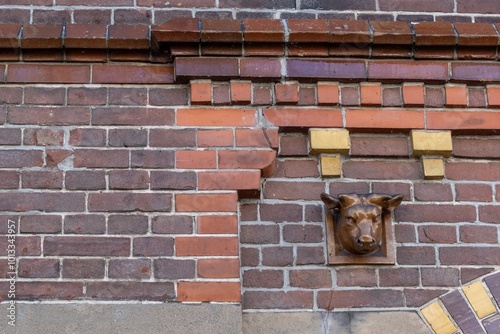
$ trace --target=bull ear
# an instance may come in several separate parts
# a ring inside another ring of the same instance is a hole
[[[320,196],[322,200],[325,204],[328,209],[332,210],[339,209],[341,204],[337,198],[330,195],[326,193],[322,193]]]
[[[338,197],[342,206],[344,207],[348,207],[357,202],[359,202],[359,198],[358,195],[354,194],[340,194]]]
[[[391,195],[393,196],[385,195],[378,195],[374,194],[368,198],[369,202],[381,207],[384,210],[391,212],[398,206],[399,206],[404,196],[402,195]]]

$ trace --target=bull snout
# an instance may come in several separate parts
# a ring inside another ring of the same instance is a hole
[[[358,246],[360,250],[364,250],[369,251],[374,249],[377,245],[376,239],[374,238],[372,228],[372,222],[370,221],[361,221],[358,225],[359,230],[359,234],[358,235],[355,239],[355,241]]]
[[[362,235],[357,238],[356,239],[356,243],[360,246],[367,246],[372,247],[376,245],[376,243],[375,238],[374,238],[370,235]]]

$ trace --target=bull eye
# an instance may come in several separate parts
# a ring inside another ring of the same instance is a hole
[[[346,222],[348,226],[353,226],[357,225],[355,223],[355,219],[352,217],[347,217],[347,222]]]

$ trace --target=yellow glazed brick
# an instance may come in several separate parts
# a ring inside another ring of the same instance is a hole
[[[321,175],[324,177],[340,177],[341,175],[341,160],[339,156],[332,156],[322,155],[320,158],[321,171]]]
[[[479,318],[481,319],[492,314],[496,312],[496,309],[484,287],[479,280],[476,282],[464,287],[462,289],[466,297],[469,301],[474,310]]]
[[[444,178],[445,169],[443,160],[439,158],[423,158],[422,161],[424,174],[424,178],[429,180],[433,180],[440,179]]]
[[[350,149],[350,142],[349,131],[344,129],[310,129],[309,133],[310,145],[310,154],[315,155],[322,153],[328,153],[347,154]]]
[[[450,131],[437,131],[413,130],[411,133],[411,140],[413,152],[413,156],[430,155],[442,155],[446,157],[450,157],[452,152],[452,140]]]
[[[456,333],[457,329],[453,323],[452,323],[443,309],[440,304],[436,301],[422,309],[421,312],[424,317],[436,334],[451,334]]]

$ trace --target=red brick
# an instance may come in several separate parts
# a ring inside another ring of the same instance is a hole
[[[163,215],[161,216],[156,216],[152,218],[151,227],[152,232],[156,234],[193,234],[193,217],[189,216],[183,216],[179,215],[169,216]]]
[[[434,247],[428,246],[414,246],[416,247],[408,246],[401,246],[396,249],[397,264],[402,265],[435,265],[436,259],[435,251]]]
[[[53,130],[45,128],[31,128],[29,129],[24,129],[24,144],[27,145],[50,146],[62,146],[64,141],[64,130]]]
[[[211,216],[199,216],[197,224],[198,229],[198,233],[203,234],[236,234],[238,230],[238,221],[236,216],[226,216],[218,215],[214,216],[210,215]]]
[[[212,301],[217,302],[240,302],[241,298],[240,293],[240,282],[179,282],[177,287],[178,295],[177,301],[185,302],[192,302],[196,301],[201,302],[208,302]]]
[[[302,291],[298,290],[296,291],[245,291],[243,294],[243,300],[242,304],[245,309],[312,309],[314,302],[313,291]]]
[[[87,284],[87,298],[98,300],[144,300],[159,301],[163,302],[168,301],[173,301],[175,298],[175,290],[174,283],[170,282],[134,282],[112,281],[103,282],[101,281],[92,281]]]
[[[318,292],[318,307],[321,309],[331,310],[337,308],[379,307],[379,308],[386,307],[399,307],[404,306],[403,292],[399,290],[380,289],[374,290],[342,290],[322,291]]]
[[[90,122],[90,112],[88,108],[80,107],[8,107],[7,112],[7,121],[12,124],[48,125],[52,126],[59,125],[88,125]]]
[[[240,278],[239,259],[199,259],[197,262],[197,269],[198,277],[203,278]]]
[[[409,161],[393,161],[371,160],[351,160],[343,163],[342,168],[344,177],[360,179],[380,179],[387,180],[408,179],[417,180],[421,178],[420,166],[417,162]]]
[[[325,264],[325,257],[323,247],[311,247],[303,246],[305,247],[297,246],[296,264],[298,265],[319,264]]]
[[[174,239],[167,237],[135,237],[133,241],[133,256],[142,256],[146,257],[157,256],[172,256],[174,253]]]
[[[280,233],[279,226],[274,224],[272,225],[245,225],[241,226],[240,231],[240,235],[241,243],[254,244],[278,244],[280,241]]]
[[[290,286],[308,289],[317,288],[331,288],[332,284],[331,271],[328,269],[304,269],[302,270],[292,270],[289,272],[290,280]]]
[[[113,192],[111,193],[93,193],[89,195],[88,202],[88,211],[114,211],[121,212],[140,211],[144,212],[163,211],[171,211],[171,202],[172,198],[171,194],[159,193],[141,193],[119,192]]]
[[[5,211],[14,211],[18,212],[31,211],[60,212],[83,211],[85,206],[85,195],[82,193],[40,193],[0,193],[0,210]]]
[[[369,287],[375,287],[377,283],[376,271],[372,269],[364,268],[341,268],[336,270],[337,285],[341,287],[346,286]]]
[[[176,168],[197,169],[212,169],[216,168],[216,151],[176,151]]]
[[[70,131],[70,137],[69,141],[70,145],[77,146],[97,147],[101,146],[105,146],[106,142],[106,130],[102,129],[88,129],[78,128]]]
[[[127,170],[114,170],[109,172],[109,189],[149,189],[149,175],[147,171]]]
[[[266,118],[272,125],[282,127],[342,127],[342,116],[339,109],[311,109],[289,108],[267,108],[263,110]]]
[[[424,88],[423,84],[403,84],[402,88],[403,96],[403,102],[405,106],[423,106],[424,104]]]
[[[381,104],[381,84],[361,84],[360,89],[361,105],[369,105],[380,106]]]
[[[197,237],[177,237],[175,243],[177,256],[238,256],[238,240],[234,237],[205,237],[199,236]]]
[[[194,147],[196,144],[196,131],[193,129],[150,129],[150,141],[149,145],[152,147]]]
[[[452,244],[457,242],[456,231],[456,227],[452,226],[430,225],[418,226],[419,238],[419,243],[446,244]]]
[[[129,152],[126,150],[103,150],[83,149],[79,149],[74,152],[74,167],[101,168],[125,168],[129,166]]]
[[[317,85],[317,99],[318,105],[335,105],[339,103],[339,88],[338,83],[320,82]]]
[[[275,181],[269,181],[265,183],[264,194],[264,198],[284,200],[317,200],[319,194],[324,190],[325,186],[324,182],[297,182]]]
[[[177,125],[180,126],[220,126],[218,127],[227,126],[256,126],[256,110],[252,109],[233,109],[211,108],[209,109],[177,109]]]
[[[284,284],[284,275],[282,270],[274,270],[266,269],[268,270],[256,269],[252,269],[248,270],[245,270],[242,275],[243,281],[243,287],[252,288],[282,288]]]
[[[90,66],[86,65],[59,65],[21,64],[12,64],[8,66],[7,73],[7,82],[24,83],[51,83],[60,84],[65,83],[69,84],[76,83],[81,83],[86,84],[90,83]]]
[[[190,96],[192,104],[206,104],[210,105],[212,102],[212,84],[210,80],[194,80],[190,82]]]
[[[500,253],[498,247],[474,247],[470,246],[464,247],[451,247],[442,247],[439,251],[439,257],[442,265],[498,265],[500,262]],[[458,257],[456,256],[457,252],[462,255]]]
[[[20,233],[46,234],[56,234],[61,232],[62,228],[62,221],[61,216],[57,215],[27,215],[21,217],[21,220],[19,229]]]
[[[478,210],[479,214],[479,221],[489,223],[500,223],[500,206],[490,205],[481,205]],[[497,202],[498,200],[498,196],[500,195],[497,195]],[[498,190],[498,186],[496,190],[497,192]]]
[[[474,205],[464,205],[459,204],[455,205],[447,204],[402,204],[395,212],[395,217],[397,221],[402,222],[447,222],[451,223],[458,222],[472,222],[476,220],[476,211]]]
[[[146,150],[142,149],[140,150],[133,150],[131,153],[131,167],[150,168],[174,168],[175,153],[174,151],[166,150]]]
[[[191,79],[211,79],[215,80],[224,79],[235,79],[239,77],[239,66],[237,58],[211,57],[196,58],[186,57],[177,57],[174,64],[175,68],[176,81],[185,81]]]
[[[496,244],[498,241],[497,228],[494,226],[486,226],[468,225],[464,225],[459,227],[460,239],[461,242],[470,243],[485,243]]]
[[[65,102],[66,92],[64,88],[40,87],[26,87],[24,90],[24,104],[51,105],[63,105]]]
[[[491,186],[486,184],[475,184],[465,183],[461,184],[459,183],[455,185],[456,199],[458,201],[466,201],[487,202],[491,202],[493,198],[493,191]]]
[[[414,188],[415,200],[420,201],[437,201],[435,202],[444,201],[452,201],[453,197],[451,188],[449,184],[427,183],[415,183]]]
[[[366,66],[364,61],[353,61],[333,60],[315,59],[311,60],[307,59],[288,59],[286,64],[288,76],[290,79],[313,78],[330,80],[334,78],[338,80],[361,81],[366,79]]]
[[[134,235],[142,234],[146,234],[148,230],[148,217],[139,215],[112,215],[108,217],[108,234],[136,234]]]
[[[274,169],[275,165],[276,152],[273,150],[255,150],[249,151],[237,150],[233,151],[227,150],[227,151],[218,151],[218,161],[220,169],[258,169],[262,170],[262,176],[265,177],[270,175]]]
[[[240,105],[250,104],[251,100],[252,84],[250,81],[237,81],[235,80],[230,82],[231,97],[231,101],[235,104],[242,104]]]
[[[199,193],[197,194],[176,194],[175,199],[175,207],[177,212],[236,212],[238,202],[236,193],[216,194],[206,193],[208,194]]]
[[[76,298],[83,298],[83,282],[59,282],[49,281],[45,282],[41,281],[22,281],[16,283],[16,298],[20,300],[43,300],[47,299],[62,300],[72,300]]]
[[[154,269],[155,277],[161,279],[177,280],[180,279],[194,279],[196,274],[196,261],[191,259],[187,260],[171,259],[155,259],[154,262]]]
[[[103,215],[80,214],[78,215],[69,215],[65,216],[64,221],[64,234],[106,234],[106,217]]]
[[[106,188],[106,184],[105,175],[104,171],[67,171],[65,177],[65,185],[66,189],[71,190],[97,190]]]
[[[153,125],[174,125],[174,112],[172,109],[160,108],[125,108],[121,107],[119,108],[96,108],[92,110],[92,121],[93,125],[132,125],[136,126]]]
[[[309,152],[308,144],[306,136],[288,135],[285,134],[280,137],[280,156],[308,156]]]
[[[92,71],[92,82],[96,84],[164,84],[173,83],[173,67],[164,65],[159,66],[157,65],[145,65],[141,66],[125,65],[114,65],[106,64],[104,65],[94,65]]]
[[[321,226],[313,225],[294,225],[288,224],[283,227],[283,238],[285,242],[296,243],[318,243],[324,241],[323,229]]]
[[[390,110],[386,109],[382,110],[370,110],[362,109],[358,110],[350,109],[346,111],[346,127],[352,129],[399,129],[403,130],[414,129],[424,129],[424,111],[420,110]]]
[[[453,163],[447,163],[445,167],[446,169],[446,175],[448,179],[455,180],[472,180],[489,181],[493,181],[497,180],[500,176],[500,163],[494,162],[490,162],[486,163],[482,162],[455,162]]]
[[[227,171],[225,172],[198,172],[198,188],[201,190],[260,190],[260,181],[261,171],[253,171],[235,172]]]
[[[151,275],[151,263],[149,259],[111,259],[109,262],[109,270],[108,275],[110,278],[114,278],[139,279],[149,279]]]
[[[63,278],[74,278],[78,279],[87,278],[103,278],[105,269],[105,261],[102,259],[80,259],[64,258],[63,260],[62,275]]]
[[[151,174],[150,188],[155,190],[159,189],[172,190],[187,190],[196,189],[196,173],[189,171],[184,172],[168,171],[152,171]]]
[[[19,260],[18,267],[18,273],[19,277],[28,278],[58,278],[60,268],[59,259],[37,259],[39,258],[27,259],[23,258]]]
[[[467,87],[464,85],[447,85],[445,86],[446,98],[446,105],[449,106],[459,107],[463,107],[467,105]]]
[[[43,171],[23,171],[21,175],[22,175],[22,188],[43,189],[61,189],[63,184],[63,173],[60,171]]]
[[[381,269],[379,272],[380,287],[391,287],[402,286],[404,287],[419,286],[420,280],[420,274],[418,268],[393,268],[389,269]]]
[[[297,104],[298,98],[299,86],[297,82],[291,82],[287,83],[275,83],[275,96],[277,104]]]
[[[47,236],[44,240],[44,255],[51,256],[129,256],[130,252],[130,238],[118,238],[108,237],[104,238],[96,237],[87,237],[59,236],[51,237]]]
[[[117,88],[109,87],[109,105],[138,105],[142,106],[147,104],[148,93],[146,89],[140,88]],[[164,89],[151,89],[149,92],[150,100],[150,104],[156,106],[166,106],[171,105],[172,101],[169,103],[171,97],[174,101],[176,99],[172,97],[172,92],[176,92],[179,90],[173,89],[166,90]],[[187,103],[187,98],[185,98],[181,104]]]
[[[292,266],[294,260],[293,249],[292,247],[278,246],[274,246],[270,247],[266,247],[261,249],[262,255],[262,265],[266,266],[277,267]]]
[[[380,156],[393,157],[397,156],[404,157],[408,157],[410,153],[407,136],[401,137],[402,136],[358,135],[350,135],[351,148],[350,155],[352,156]]]
[[[388,80],[396,82],[411,81],[442,82],[449,80],[448,71],[448,64],[440,62],[430,62],[422,61],[418,62],[408,61],[373,61],[368,64],[368,78],[371,80]]]
[[[233,138],[233,130],[205,130],[199,129],[197,132],[197,141],[199,147],[232,147],[234,139]]]
[[[12,170],[13,171],[7,170],[3,170],[1,171],[0,172],[0,189],[15,189],[19,188],[19,181],[20,177],[19,172]]]

